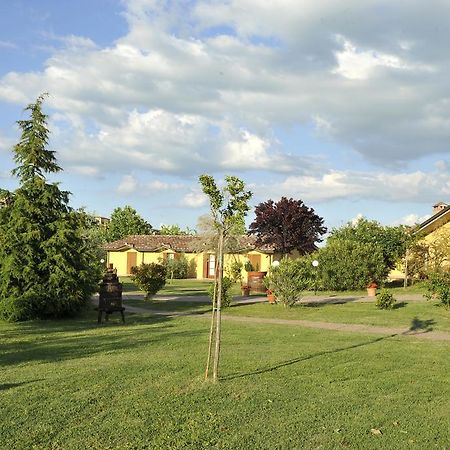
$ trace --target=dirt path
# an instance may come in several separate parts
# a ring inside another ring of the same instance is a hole
[[[435,331],[419,329],[415,330],[396,327],[372,326],[373,325],[338,323],[317,321],[280,319],[262,318],[243,316],[235,316],[227,314],[222,314],[223,320],[247,323],[284,325],[327,330],[358,333],[379,334],[395,336],[406,336],[421,339],[436,341],[450,341],[450,332]],[[200,318],[210,318],[210,312],[206,313],[159,311],[131,306],[127,306],[125,311],[133,313],[147,313],[172,317],[182,316]]]

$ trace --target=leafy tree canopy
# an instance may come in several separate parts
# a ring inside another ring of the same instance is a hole
[[[319,250],[317,257],[320,263],[318,267],[318,274],[320,278],[320,284],[322,288],[334,290],[341,290],[360,289],[365,288],[371,281],[382,282],[386,277],[389,270],[384,263],[383,253],[380,247],[374,244],[360,242],[356,240],[339,239],[327,240],[327,245]]]
[[[268,245],[273,247],[284,256],[295,250],[296,250],[302,255],[310,253],[316,249],[315,243],[322,241],[321,236],[328,230],[323,225],[324,219],[315,214],[314,209],[308,207],[300,200],[288,199],[284,196],[276,203],[271,199],[256,206],[255,211],[256,217],[250,226],[250,233],[257,235],[257,245]]]
[[[184,231],[178,224],[168,225],[164,225],[164,224],[160,226],[159,234],[164,235],[195,235],[196,231],[187,227]]]
[[[110,241],[121,239],[129,235],[151,234],[153,231],[152,226],[139,215],[135,209],[128,205],[122,208],[120,207],[116,208],[111,215],[107,230],[107,239]]]
[[[350,240],[365,244],[371,244],[380,248],[383,255],[384,264],[387,269],[393,269],[399,258],[404,257],[408,243],[411,238],[411,234],[408,227],[402,226],[383,226],[376,221],[370,221],[364,218],[361,218],[355,222],[350,222],[340,228],[332,230],[328,239],[328,243],[337,240]]]
[[[49,134],[47,119],[41,108],[45,96],[40,96],[34,104],[30,104],[26,109],[32,117],[17,122],[22,132],[19,143],[14,147],[14,159],[18,166],[12,171],[19,179],[19,188],[8,196],[8,200],[0,215],[0,317],[9,320],[22,320],[70,315],[80,310],[90,299],[91,294],[95,291],[100,275],[100,265],[92,251],[92,247],[84,237],[85,219],[83,215],[72,210],[68,204],[69,192],[60,190],[57,183],[47,183],[46,174],[59,172],[61,169],[57,163],[54,152],[47,149]]]

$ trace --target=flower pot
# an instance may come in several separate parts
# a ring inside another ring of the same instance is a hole
[[[248,272],[247,284],[248,284],[253,292],[262,293],[266,292],[265,291],[263,280],[267,272],[257,271],[259,272],[253,271],[252,272]]]
[[[268,302],[271,304],[275,304],[276,302],[276,298],[272,291],[268,290],[267,293]]]
[[[241,292],[242,296],[249,296],[250,294],[250,289],[249,287],[247,288],[241,288]]]
[[[367,293],[368,297],[375,297],[376,295],[376,289],[378,288],[374,287],[368,287],[367,289]]]

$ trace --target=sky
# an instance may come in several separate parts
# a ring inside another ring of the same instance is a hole
[[[165,223],[194,228],[199,216],[208,212],[208,201],[199,188],[198,175],[209,173],[221,184],[226,174],[239,176],[253,193],[252,207],[269,199],[277,200],[284,196],[301,200],[323,218],[328,228],[338,227],[361,215],[386,225],[409,224],[422,221],[430,216],[433,203],[450,201],[450,26],[450,2],[443,0],[338,0],[275,0],[267,3],[260,0],[76,0],[1,0],[0,5],[0,188],[15,189],[18,181],[9,173],[14,166],[12,150],[20,135],[16,121],[27,117],[23,109],[43,92],[50,93],[42,108],[49,116],[50,144],[64,170],[54,178],[71,194],[71,205],[108,218],[115,207],[130,205],[156,228]],[[247,221],[253,220],[253,207]]]

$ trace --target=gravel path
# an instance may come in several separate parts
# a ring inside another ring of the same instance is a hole
[[[246,323],[283,325],[317,329],[331,330],[336,331],[373,334],[379,334],[395,336],[406,336],[421,339],[436,341],[450,341],[450,333],[446,332],[418,329],[418,330],[395,327],[374,326],[361,324],[356,324],[338,323],[317,321],[262,318],[242,316],[234,316],[226,313],[222,313],[222,320]],[[126,311],[133,313],[147,313],[171,317],[185,316],[187,317],[206,318],[210,318],[210,312],[206,313],[159,311],[143,308],[131,306],[126,306]]]

